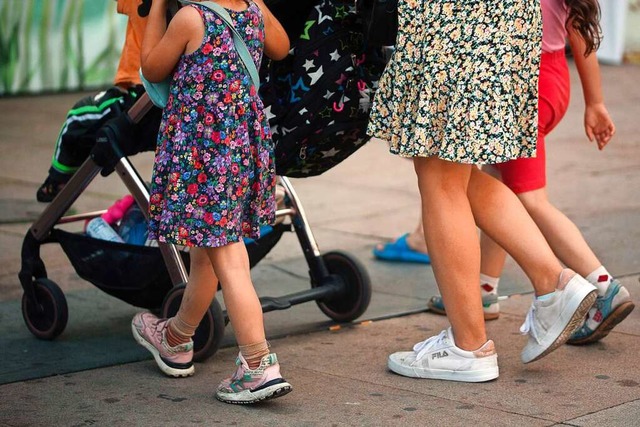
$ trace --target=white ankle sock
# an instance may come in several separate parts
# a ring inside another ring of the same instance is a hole
[[[498,286],[500,278],[492,277],[484,274],[480,274],[480,279],[481,295],[484,296],[498,293]]]
[[[604,296],[611,282],[612,277],[609,273],[604,267],[605,266],[601,266],[584,278],[598,288],[598,292],[600,296]]]

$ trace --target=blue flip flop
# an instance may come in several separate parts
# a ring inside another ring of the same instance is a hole
[[[397,262],[417,263],[426,264],[430,264],[430,259],[429,255],[416,251],[409,247],[406,240],[408,235],[406,234],[393,241],[388,243],[381,249],[374,247],[373,252],[374,256],[378,259],[386,261]]]

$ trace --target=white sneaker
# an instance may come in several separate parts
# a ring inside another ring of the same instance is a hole
[[[538,360],[556,349],[567,341],[575,330],[580,327],[586,314],[596,301],[597,293],[596,287],[576,273],[564,286],[559,285],[554,295],[547,300],[534,300],[520,331],[524,335],[529,335],[529,339],[521,354],[522,363],[528,363]]]
[[[388,367],[391,371],[407,377],[436,379],[467,382],[482,382],[492,380],[499,376],[496,351],[494,343],[491,339],[476,351],[468,351],[458,348],[455,343],[450,326],[438,335],[416,344],[411,352],[399,352],[391,354],[388,359]]]

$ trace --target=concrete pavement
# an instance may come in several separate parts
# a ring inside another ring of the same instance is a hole
[[[519,353],[525,341],[517,332],[530,303],[529,283],[514,263],[510,262],[501,283],[501,294],[514,296],[501,303],[501,318],[486,325],[499,350],[501,375],[497,381],[473,385],[403,378],[386,371],[386,356],[391,352],[404,349],[447,326],[446,318],[422,311],[427,298],[437,292],[430,267],[375,262],[369,254],[373,245],[412,229],[418,216],[418,198],[411,163],[389,155],[383,142],[373,141],[323,176],[293,181],[322,251],[347,250],[363,262],[370,274],[374,291],[371,306],[360,321],[337,328],[311,302],[265,315],[266,331],[281,361],[284,374],[295,390],[285,398],[254,407],[224,405],[212,398],[216,384],[230,371],[235,354],[232,327],[226,329],[224,347],[206,362],[197,365],[195,377],[179,380],[165,378],[129,335],[128,322],[136,309],[106,295],[79,279],[58,245],[45,245],[42,252],[50,276],[62,287],[70,304],[70,320],[66,331],[52,343],[34,339],[22,323],[19,300],[23,294],[17,279],[22,238],[43,207],[34,201],[36,189],[46,175],[54,140],[66,111],[82,94],[64,95],[0,99],[0,348],[5,367],[0,369],[0,425],[181,425],[185,424],[326,426],[435,425],[517,425],[634,426],[640,418],[640,308],[600,343],[586,347],[564,346],[542,360],[526,366],[519,362]],[[640,142],[637,124],[640,111],[640,66],[627,66],[602,68],[605,96],[618,130],[615,139],[602,153],[586,141],[582,127],[582,101],[576,72],[572,69],[573,100],[568,115],[548,139],[549,192],[551,200],[574,220],[608,269],[623,281],[637,301],[640,290]],[[308,276],[297,239],[287,236],[252,272],[259,294],[276,294],[308,285]],[[72,209],[78,211],[102,209],[127,191],[115,176],[94,181]],[[147,152],[132,159],[142,176],[149,173],[152,157]]]

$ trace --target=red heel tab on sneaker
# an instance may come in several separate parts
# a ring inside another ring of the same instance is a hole
[[[491,340],[489,340],[478,349],[472,352],[474,356],[478,358],[490,356],[496,354],[495,343]]]

